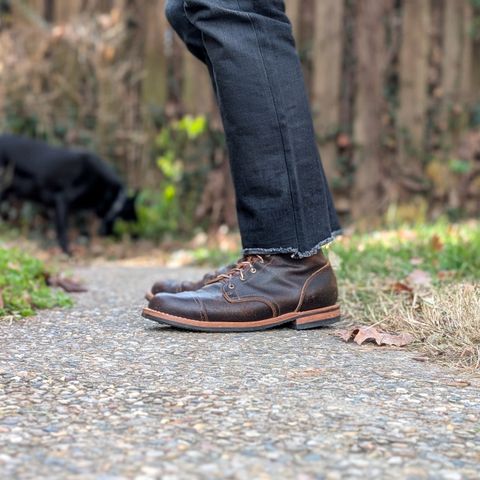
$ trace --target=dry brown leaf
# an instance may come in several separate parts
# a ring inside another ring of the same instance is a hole
[[[467,380],[460,379],[456,379],[452,381],[447,383],[446,385],[448,386],[457,387],[463,388],[471,386],[471,382]]]
[[[405,346],[413,342],[414,338],[413,336],[407,333],[397,334],[390,334],[372,326],[356,326],[349,329],[338,330],[333,334],[339,337],[346,342],[348,342],[352,340],[359,345],[361,345],[368,341],[372,341],[381,346],[385,345],[388,346],[396,346],[400,347]]]
[[[402,282],[395,282],[395,283],[391,285],[391,290],[395,293],[407,292],[409,293],[413,292],[413,289],[409,286],[406,284]]]
[[[414,269],[406,278],[406,282],[413,287],[431,286],[432,281],[430,273],[419,269]]]
[[[424,262],[423,258],[419,257],[414,257],[410,259],[410,263],[415,266],[417,266],[423,263]]]
[[[346,342],[348,342],[355,336],[359,329],[355,328],[351,328],[349,329],[340,329],[336,330],[333,334],[337,336]]]
[[[439,252],[437,251],[441,251],[443,249],[444,245],[441,239],[438,234],[434,234],[436,235],[433,235],[430,241],[430,244],[433,250]]]
[[[67,292],[72,293],[76,293],[85,292],[89,290],[79,282],[72,279],[66,278],[59,275],[47,275],[46,281],[49,286],[61,288]]]
[[[301,370],[297,370],[290,373],[289,376],[291,378],[303,378],[318,377],[324,375],[326,370],[325,368],[308,368],[310,369]]]
[[[396,346],[400,347],[405,346],[413,342],[415,338],[411,334],[405,333],[397,334],[381,333],[378,338],[375,339],[378,345],[383,345]]]
[[[411,358],[415,361],[421,362],[425,362],[429,361],[429,357],[425,356],[419,356]]]
[[[342,133],[337,136],[337,143],[338,147],[345,149],[350,147],[352,143],[350,138],[349,135],[345,134],[346,133]]]
[[[457,274],[457,271],[453,270],[442,270],[437,273],[437,278],[440,280],[446,280],[454,278]]]

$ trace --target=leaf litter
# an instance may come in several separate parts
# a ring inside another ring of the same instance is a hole
[[[373,342],[380,346],[393,346],[402,347],[408,345],[414,341],[414,336],[408,333],[392,334],[384,331],[377,327],[371,326],[354,326],[347,329],[336,330],[333,334],[346,342],[352,341],[360,345],[366,342]]]

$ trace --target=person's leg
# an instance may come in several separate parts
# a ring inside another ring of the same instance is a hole
[[[198,59],[204,63],[207,63],[207,57],[205,48],[203,42],[201,33],[188,19],[186,15],[183,0],[167,0],[165,8],[165,14],[170,24],[175,31],[185,44],[189,51]]]
[[[300,64],[293,41],[290,24],[285,14],[283,0],[184,0],[185,16],[200,35],[219,103],[227,139],[237,199],[237,206],[245,258],[233,268],[213,279],[197,291],[156,294],[142,313],[144,317],[163,323],[193,330],[212,331],[244,331],[265,329],[278,325],[292,323],[299,329],[310,328],[335,322],[340,317],[335,276],[327,260],[319,250],[322,245],[331,241],[340,229],[316,146],[315,136]]]
[[[318,152],[305,84],[289,21],[285,14],[284,2],[280,0],[261,2],[254,0],[168,0],[166,10],[167,18],[192,53],[209,67],[224,123],[236,193],[239,224],[245,253],[290,253],[299,257],[311,255],[340,232],[340,228]]]
[[[204,47],[212,66],[225,129],[236,193],[239,223],[245,253],[290,253],[299,257],[313,254],[321,245],[330,241],[340,229],[318,153],[305,84],[289,21],[285,14],[284,2],[279,0],[260,1],[256,0],[184,0],[186,18],[200,31]]]
[[[206,65],[210,75],[215,96],[217,97],[217,89],[211,63],[204,45],[201,32],[189,21],[186,15],[185,8],[183,0],[167,0],[165,11],[166,16],[171,26],[182,40],[188,49],[195,57]]]

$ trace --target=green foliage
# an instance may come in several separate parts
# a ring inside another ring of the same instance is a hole
[[[71,306],[71,299],[63,292],[54,290],[47,286],[45,277],[46,273],[43,263],[39,260],[19,250],[0,247],[0,317],[9,315],[20,316],[34,315],[36,309],[49,308],[57,306]]]
[[[415,269],[421,269],[431,274],[434,282],[448,272],[449,278],[462,279],[480,279],[480,226],[477,222],[453,225],[443,221],[434,224],[417,226],[413,228],[402,228],[395,230],[358,235],[354,235],[334,243],[331,250],[340,258],[339,277],[363,284],[373,277],[402,279]]]
[[[472,165],[467,161],[461,159],[457,159],[455,158],[450,160],[449,164],[449,168],[451,172],[458,174],[466,174],[470,172],[472,168]]]
[[[160,180],[156,189],[144,189],[137,200],[137,212],[139,218],[137,224],[128,224],[117,221],[116,230],[118,234],[133,234],[140,237],[155,240],[160,240],[167,234],[173,233],[177,236],[190,236],[196,228],[203,226],[195,218],[195,211],[200,200],[206,177],[212,166],[212,158],[216,148],[223,148],[223,137],[219,136],[218,132],[213,131],[206,117],[186,115],[180,119],[165,123],[156,137],[154,152],[158,169],[160,173]]]
[[[213,249],[206,247],[200,247],[192,250],[192,255],[195,265],[207,265],[224,266],[230,264],[234,264],[241,256],[240,250],[236,250],[232,251],[228,250],[226,251],[218,249]]]
[[[181,215],[179,208],[179,203],[174,185],[166,185],[163,190],[160,187],[158,191],[148,190],[142,190],[137,199],[136,205],[138,220],[136,223],[127,223],[120,220],[115,223],[115,232],[120,235],[132,235],[153,240],[160,240],[165,234],[177,231]]]

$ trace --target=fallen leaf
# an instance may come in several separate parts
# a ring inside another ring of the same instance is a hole
[[[61,288],[67,292],[72,293],[76,293],[85,292],[89,290],[79,282],[72,279],[66,278],[58,275],[47,275],[46,281],[49,286]]]
[[[464,388],[465,387],[471,386],[471,382],[467,381],[469,380],[456,379],[446,384],[447,386],[458,387]]]
[[[434,234],[436,235],[433,235],[430,241],[430,244],[433,250],[439,252],[437,251],[441,251],[443,249],[444,245],[441,239],[438,234]]]
[[[414,341],[413,335],[407,333],[395,334],[384,333],[380,334],[379,338],[375,338],[378,345],[383,345],[396,346],[400,347],[408,345]]]
[[[423,356],[416,356],[418,357],[413,357],[414,362],[415,361],[422,362],[427,362],[429,359],[429,357]]]
[[[338,147],[345,149],[350,147],[351,145],[351,141],[350,137],[346,134],[344,133],[340,133],[337,137],[337,143]]]
[[[418,257],[414,257],[410,259],[410,263],[415,266],[417,266],[423,263],[423,258]]]
[[[431,275],[427,272],[419,269],[414,269],[406,278],[406,282],[414,287],[429,286],[431,285],[432,281]]]
[[[404,283],[400,282],[395,282],[395,283],[391,285],[391,290],[396,293],[406,292],[410,293],[414,291],[413,290],[411,287]]]
[[[356,326],[349,329],[338,330],[333,334],[346,342],[348,342],[352,340],[359,345],[361,345],[368,341],[374,342],[380,346],[384,345],[389,346],[396,346],[400,347],[405,346],[413,342],[414,338],[411,334],[406,333],[396,334],[390,334],[372,326]]]
[[[309,368],[309,369],[293,371],[289,376],[291,378],[305,378],[316,377],[321,376],[325,374],[326,369],[322,368]]]
[[[444,280],[454,278],[457,274],[458,273],[454,270],[442,270],[437,273],[437,276],[439,280]]]
[[[339,337],[346,342],[349,342],[355,335],[358,331],[358,329],[356,328],[352,328],[348,329],[339,329],[337,330],[332,334]]]

